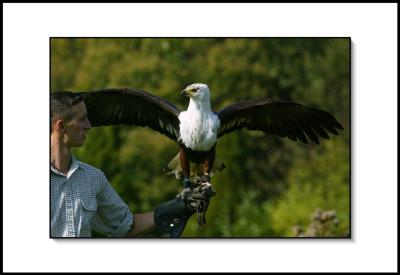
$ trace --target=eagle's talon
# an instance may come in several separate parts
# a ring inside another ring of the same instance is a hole
[[[210,182],[203,182],[199,185],[201,186],[201,190],[203,191],[209,187],[212,186]]]
[[[202,193],[208,197],[211,197],[216,195],[216,192],[212,185],[212,184],[208,183],[210,182],[206,182],[201,184],[201,190],[204,192]]]
[[[201,182],[204,183],[209,183],[211,179],[211,177],[210,176],[206,174],[207,175],[203,175],[200,179]]]
[[[186,200],[188,196],[192,193],[192,189],[189,187],[185,188],[184,188],[182,192],[177,195],[176,198],[180,200]]]
[[[185,189],[190,188],[188,189],[192,188],[193,183],[187,178],[184,178],[183,181],[183,186]]]

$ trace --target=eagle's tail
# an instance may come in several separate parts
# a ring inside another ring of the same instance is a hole
[[[183,176],[182,167],[181,167],[179,154],[179,152],[163,170],[165,174],[170,175],[175,175],[176,178],[179,179]],[[201,163],[199,164],[191,162],[190,163],[190,178],[200,176],[204,175],[203,174],[203,167]],[[224,163],[216,158],[212,169],[210,174],[211,178],[216,172],[224,170],[226,167]]]

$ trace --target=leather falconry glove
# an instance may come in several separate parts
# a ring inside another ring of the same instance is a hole
[[[161,204],[155,208],[154,213],[154,217],[156,228],[160,231],[165,233],[169,233],[169,236],[174,238],[179,237],[182,233],[189,219],[193,214],[197,212],[198,223],[202,226],[202,224],[205,224],[205,212],[208,208],[210,197],[206,194],[199,188],[193,188],[186,198],[176,198]]]

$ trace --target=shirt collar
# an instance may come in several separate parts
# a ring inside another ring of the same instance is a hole
[[[78,168],[82,168],[82,166],[78,160],[72,155],[71,156],[71,165],[69,170],[67,174],[66,175],[57,170],[57,169],[50,164],[50,167],[51,171],[59,175],[69,178]]]

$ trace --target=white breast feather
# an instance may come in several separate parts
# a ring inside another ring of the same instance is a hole
[[[186,111],[179,113],[180,127],[180,135],[182,140],[186,147],[190,148],[197,151],[206,151],[210,150],[217,140],[217,135],[220,124],[220,121],[217,115],[210,111],[201,112],[196,108],[190,108]]]

